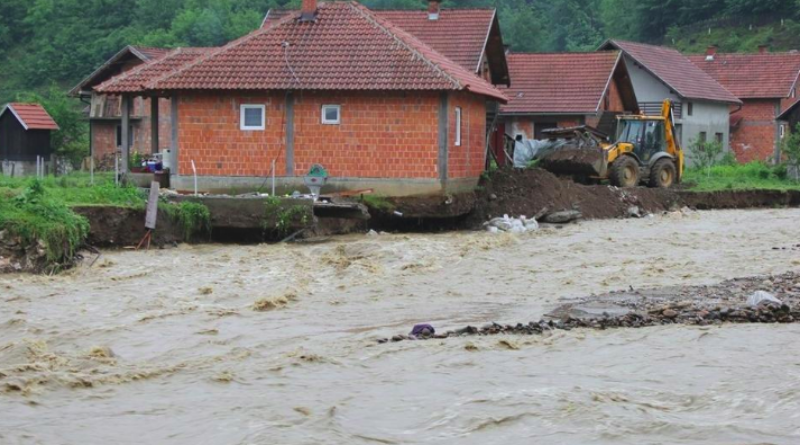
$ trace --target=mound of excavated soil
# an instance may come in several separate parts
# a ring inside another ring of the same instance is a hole
[[[570,180],[560,178],[547,171],[540,169],[527,169],[525,170],[504,170],[495,172],[490,179],[482,184],[483,188],[478,194],[477,204],[470,218],[473,222],[485,221],[491,218],[505,214],[513,216],[525,215],[531,217],[546,209],[551,212],[567,210],[579,210],[585,219],[597,219],[618,218],[627,216],[629,207],[636,206],[646,212],[657,212],[680,206],[679,194],[671,190],[640,188],[622,189],[610,186],[591,186],[578,184]]]

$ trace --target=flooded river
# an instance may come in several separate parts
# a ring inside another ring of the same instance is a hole
[[[663,327],[633,330],[560,332],[546,337],[478,337],[378,345],[375,339],[408,332],[414,323],[429,322],[441,330],[494,321],[514,323],[537,320],[563,298],[644,286],[714,283],[732,277],[799,270],[800,209],[675,214],[640,220],[596,221],[518,236],[463,232],[438,235],[353,235],[314,245],[190,246],[147,252],[105,252],[92,268],[83,267],[59,277],[0,276],[0,444],[478,444],[495,443],[604,444],[800,444],[800,324],[711,327]]]

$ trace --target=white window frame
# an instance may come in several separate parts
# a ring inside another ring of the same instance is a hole
[[[779,131],[780,139],[784,139],[784,138],[786,134],[786,125],[784,124],[779,124]]]
[[[327,105],[322,105],[321,110],[321,123],[324,125],[337,125],[341,124],[341,105],[329,104],[325,104]],[[333,120],[326,119],[326,110],[330,108],[334,108],[337,112],[337,119]]]
[[[266,118],[266,109],[265,105],[261,104],[240,104],[240,130],[245,131],[261,131],[265,130]],[[261,124],[257,126],[247,126],[245,120],[245,111],[249,109],[259,109],[261,112]]]
[[[455,141],[454,146],[461,146],[462,142],[462,111],[461,107],[456,107],[455,110]]]

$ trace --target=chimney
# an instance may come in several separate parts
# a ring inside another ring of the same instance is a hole
[[[717,46],[713,45],[709,45],[707,49],[706,54],[706,61],[714,61],[716,53],[717,53]]]
[[[302,0],[301,13],[300,21],[311,21],[315,20],[317,9],[317,0]]]
[[[428,10],[429,16],[429,20],[437,20],[439,19],[440,9],[440,3],[442,3],[438,0],[429,0],[429,5]]]
[[[763,55],[769,53],[769,45],[759,45],[758,48],[758,53]]]

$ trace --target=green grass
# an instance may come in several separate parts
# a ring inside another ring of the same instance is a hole
[[[792,180],[787,178],[785,166],[772,167],[762,162],[754,162],[742,165],[720,165],[714,166],[709,169],[686,169],[683,180],[689,186],[689,190],[698,191],[743,190],[800,190],[800,182]]]
[[[6,233],[6,237],[12,239],[19,238],[24,248],[41,242],[46,252],[46,259],[49,266],[57,267],[70,261],[89,233],[89,222],[83,217],[75,213],[62,201],[51,196],[41,182],[34,180],[28,180],[25,188],[14,192],[12,188],[0,189],[0,229]]]
[[[395,206],[384,196],[371,194],[366,194],[361,197],[361,202],[370,208],[376,210],[384,212],[391,212],[395,210]]]
[[[211,219],[209,209],[204,205],[199,203],[189,202],[182,202],[178,204],[168,203],[160,206],[181,228],[184,240],[188,241],[199,235],[211,233]]]
[[[117,187],[114,183],[113,174],[96,174],[93,186],[89,174],[83,173],[74,173],[67,176],[57,177],[50,176],[38,181],[47,197],[57,200],[69,206],[90,205],[110,205],[123,207],[144,208],[146,201],[146,195],[139,189],[131,186]],[[0,193],[4,192],[12,194],[18,194],[28,187],[36,179],[28,178],[16,178],[0,177]]]

